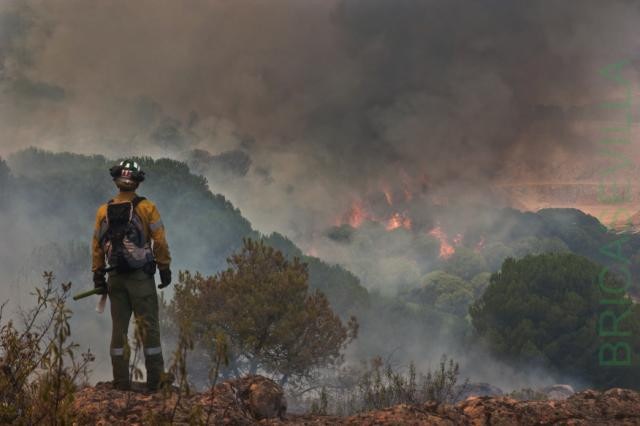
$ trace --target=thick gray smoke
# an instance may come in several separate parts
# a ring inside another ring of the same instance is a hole
[[[507,0],[365,0],[185,1],[153,0],[97,2],[66,0],[52,2],[24,0],[0,3],[0,156],[29,146],[117,158],[133,154],[186,160],[193,170],[208,177],[212,191],[226,195],[261,232],[281,231],[305,249],[333,251],[333,261],[348,256],[331,245],[313,245],[327,227],[342,222],[355,200],[381,207],[402,198],[416,226],[432,227],[427,209],[433,203],[494,197],[493,185],[506,181],[570,181],[593,178],[599,157],[594,143],[601,120],[617,119],[597,108],[598,103],[622,97],[622,90],[598,73],[604,66],[636,56],[640,42],[637,35],[640,7],[637,1],[514,2]],[[350,260],[381,280],[403,273],[405,281],[415,281],[425,266],[402,255],[379,264],[364,257]],[[626,78],[638,83],[638,61],[633,61]],[[413,236],[406,236],[407,244],[416,244]]]
[[[385,185],[394,188],[420,182],[444,192],[449,186],[487,196],[486,185],[498,179],[575,179],[592,171],[593,120],[603,117],[593,105],[619,95],[615,86],[598,74],[603,65],[630,58],[637,50],[636,26],[640,13],[636,1],[546,3],[500,1],[324,0],[262,2],[249,0],[240,2],[152,1],[94,3],[79,1],[43,2],[38,1],[2,2],[0,20],[1,95],[0,102],[1,155],[31,145],[57,150],[104,154],[115,157],[132,153],[189,158],[191,149],[203,149],[213,156],[238,149],[246,154],[250,169],[232,182],[217,172],[210,173],[212,188],[229,196],[259,229],[283,231],[300,241],[331,222],[356,198]]]

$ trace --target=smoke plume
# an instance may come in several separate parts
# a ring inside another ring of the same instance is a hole
[[[136,154],[189,158],[195,148],[216,155],[235,150],[243,151],[252,167],[232,181],[214,171],[210,177],[212,188],[228,195],[260,229],[286,232],[299,239],[332,222],[355,198],[387,186],[395,188],[420,181],[430,190],[447,191],[448,187],[489,196],[486,187],[499,179],[575,179],[593,171],[595,121],[605,116],[593,105],[620,95],[621,89],[597,73],[604,65],[630,58],[637,51],[638,41],[635,29],[640,13],[637,3],[631,1],[542,3],[509,1],[311,0],[181,2],[155,1],[92,3],[71,0],[59,2],[25,1],[3,2],[0,20],[1,97],[0,102],[1,155],[31,145],[52,149],[117,156]],[[629,78],[637,80],[637,68],[630,68]]]

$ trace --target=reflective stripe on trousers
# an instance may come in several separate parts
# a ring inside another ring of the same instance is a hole
[[[158,347],[145,348],[144,350],[144,354],[147,355],[155,355],[162,354],[162,349],[159,345]]]
[[[124,356],[124,348],[111,348],[110,352],[111,356]]]

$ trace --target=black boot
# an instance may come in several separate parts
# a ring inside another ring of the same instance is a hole
[[[164,364],[162,354],[158,354],[154,355],[145,355],[145,364],[147,376],[147,389],[150,391],[154,391],[158,390],[161,384],[161,380],[164,373]]]
[[[131,385],[129,375],[129,361],[127,357],[121,356],[116,355],[111,357],[112,364],[113,378],[114,376],[113,385],[114,389],[123,390],[131,390]]]

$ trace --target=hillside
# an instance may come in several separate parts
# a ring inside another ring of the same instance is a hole
[[[324,240],[332,256],[319,258],[306,255],[290,240],[282,234],[262,235],[223,195],[211,193],[205,179],[192,173],[186,164],[168,159],[140,158],[148,177],[138,192],[152,199],[158,206],[166,226],[174,260],[174,269],[212,274],[224,267],[226,258],[240,247],[243,237],[263,237],[267,243],[290,257],[299,256],[308,264],[310,288],[324,291],[336,312],[343,318],[355,314],[360,325],[358,337],[348,349],[347,360],[357,363],[366,362],[376,356],[388,357],[401,366],[415,361],[420,369],[427,370],[430,363],[446,354],[460,361],[461,377],[506,388],[548,384],[559,381],[580,385],[581,377],[555,377],[551,374],[533,375],[519,368],[507,369],[503,363],[488,355],[475,338],[468,307],[481,296],[505,258],[552,252],[574,252],[603,265],[616,260],[601,250],[605,245],[620,241],[620,254],[632,259],[640,247],[640,235],[619,235],[608,230],[595,218],[575,209],[547,209],[536,212],[522,212],[512,209],[487,209],[434,207],[428,213],[440,221],[437,232],[426,232],[431,224],[421,229],[388,228],[377,222],[364,222],[358,227],[346,225],[326,230]],[[27,149],[16,153],[0,163],[0,234],[13,244],[0,247],[4,299],[21,302],[14,293],[26,294],[36,285],[43,270],[53,270],[60,281],[73,281],[78,291],[90,285],[88,242],[92,231],[96,207],[114,194],[114,188],[107,171],[114,160],[101,157]],[[96,348],[98,377],[109,373],[106,337],[96,330],[109,330],[109,316],[94,314],[92,303],[73,303],[74,339],[82,344]],[[446,243],[451,250],[447,256],[442,255]],[[633,275],[640,263],[632,262]],[[386,286],[382,292],[373,282]],[[172,287],[165,296],[171,297]]]
[[[107,170],[116,161],[102,156],[88,156],[69,153],[55,153],[34,149],[26,149],[10,156],[5,163],[0,158],[0,231],[10,239],[19,242],[0,263],[4,271],[10,271],[13,264],[21,264],[39,274],[44,270],[54,270],[57,276],[66,280],[80,281],[87,280],[90,266],[89,245],[97,207],[114,196],[115,189]],[[342,313],[367,301],[367,291],[360,286],[357,278],[343,268],[329,265],[316,258],[306,256],[287,238],[278,234],[263,236],[224,196],[210,192],[205,178],[191,173],[186,164],[168,159],[139,158],[147,177],[137,193],[154,201],[158,207],[167,230],[175,270],[199,271],[204,274],[213,274],[225,266],[227,257],[240,247],[244,237],[262,237],[285,253],[301,257],[309,264],[311,287],[320,289],[326,293],[333,305]]]
[[[640,251],[640,234],[630,234],[621,235],[616,231],[608,229],[594,217],[574,208],[548,208],[534,212],[474,205],[455,205],[450,206],[426,206],[424,214],[430,224],[422,227],[415,226],[408,229],[396,228],[391,230],[382,223],[366,221],[356,226],[345,224],[327,229],[323,239],[318,242],[320,255],[326,259],[340,261],[345,267],[358,275],[367,289],[373,287],[387,293],[389,289],[405,289],[415,287],[417,282],[424,282],[426,274],[439,269],[468,281],[480,273],[497,271],[507,257],[520,258],[527,255],[548,252],[573,252],[604,265],[616,262],[615,257],[602,248],[609,245],[620,249],[620,255],[630,260]],[[632,274],[639,273],[638,262],[631,262]]]

